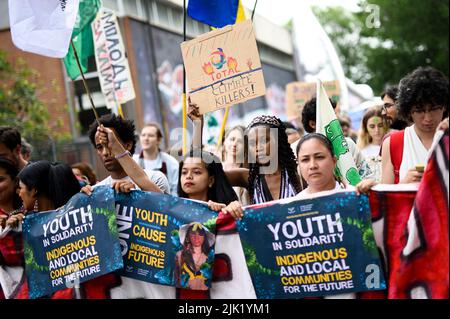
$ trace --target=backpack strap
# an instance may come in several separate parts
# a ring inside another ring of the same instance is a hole
[[[400,167],[402,162],[404,142],[404,135],[405,131],[401,130],[390,135],[390,149],[391,163],[393,164],[394,170],[394,183],[397,184],[399,183],[399,177]]]

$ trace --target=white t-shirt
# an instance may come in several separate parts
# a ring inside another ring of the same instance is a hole
[[[167,172],[166,176],[168,180],[170,187],[170,194],[176,196],[178,195],[178,191],[179,167],[179,163],[175,158],[168,154],[164,152],[159,152],[157,157],[153,160],[143,159],[144,166],[143,168],[148,170],[159,171],[162,167],[164,161],[166,164]],[[139,158],[140,154],[134,154],[133,158],[139,165],[141,159]]]
[[[316,197],[330,195],[338,192],[345,191],[355,191],[356,189],[355,187],[351,185],[347,185],[336,182],[335,188],[331,190],[323,191],[315,193],[310,193],[308,188],[305,189],[295,196],[295,199],[303,199],[312,197]]]
[[[145,172],[151,181],[159,187],[163,193],[168,194],[170,194],[170,189],[168,181],[165,175],[159,171],[155,171],[144,169]],[[128,176],[125,177],[120,179],[114,179],[110,176],[109,176],[93,186],[94,188],[98,186],[112,186],[113,182],[124,181],[129,181],[133,182],[131,178]],[[140,190],[140,189],[136,184],[136,189]]]
[[[368,145],[362,149],[361,148],[361,152],[364,158],[366,158],[374,156],[378,156],[380,151],[381,145],[370,144]]]

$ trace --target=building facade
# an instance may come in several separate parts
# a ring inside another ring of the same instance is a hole
[[[164,148],[174,146],[180,139],[181,130],[175,130],[182,127],[181,98],[183,79],[183,69],[180,45],[183,40],[183,17],[182,0],[104,0],[103,5],[115,11],[118,16],[122,34],[127,52],[136,98],[123,106],[125,118],[134,120],[138,131],[147,122],[159,122],[163,128],[165,137]],[[72,163],[79,161],[85,161],[91,163],[101,177],[106,174],[91,145],[86,134],[89,126],[95,119],[81,79],[73,81],[67,76],[62,60],[44,57],[19,50],[12,43],[9,27],[7,0],[0,0],[0,50],[7,51],[11,61],[22,57],[29,66],[39,72],[43,83],[55,83],[59,89],[38,93],[38,97],[47,104],[51,115],[50,123],[58,121],[63,123],[60,130],[71,135],[73,142],[58,148],[58,154],[49,155],[48,159],[57,159]],[[288,30],[272,23],[256,14],[254,18],[254,25],[267,91],[267,95],[233,107],[230,112],[227,126],[238,124],[247,124],[254,115],[264,113],[284,117],[284,92],[286,84],[296,80],[295,73],[291,35]],[[99,115],[110,112],[105,105],[105,101],[101,93],[94,57],[89,63],[89,69],[85,76]],[[205,142],[216,142],[224,111],[220,110],[209,115],[205,132]],[[207,26],[187,17],[187,40],[211,30]],[[251,18],[251,11],[246,9],[246,16]]]

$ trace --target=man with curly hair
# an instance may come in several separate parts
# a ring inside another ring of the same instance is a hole
[[[167,179],[164,174],[158,171],[144,170],[131,158],[135,150],[137,139],[135,135],[135,126],[132,120],[126,120],[112,114],[101,116],[97,123],[95,120],[91,125],[88,133],[91,141],[97,151],[98,155],[106,169],[112,174],[94,186],[106,185],[110,185],[118,191],[127,192],[131,190],[140,188],[145,191],[160,192],[170,194],[170,189]],[[86,193],[90,194],[91,189],[89,188]]]
[[[413,124],[401,131],[393,133],[383,142],[382,151],[382,183],[394,184],[401,183],[417,183],[421,180],[426,162],[428,151],[431,147],[436,130],[443,119],[448,110],[449,85],[448,78],[441,72],[431,67],[419,67],[400,81],[397,97],[399,116]]]

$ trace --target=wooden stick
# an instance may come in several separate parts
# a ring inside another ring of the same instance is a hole
[[[93,111],[98,125],[100,125],[98,113],[97,113],[92,97],[86,82],[84,75],[75,46],[72,39],[71,38],[71,43],[79,70],[81,75],[83,84],[86,92],[88,95],[91,105]]]

